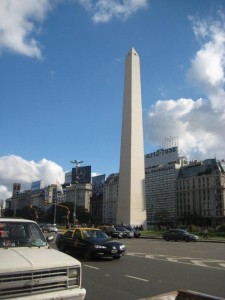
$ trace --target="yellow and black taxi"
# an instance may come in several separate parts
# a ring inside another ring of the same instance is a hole
[[[98,258],[109,258],[120,259],[124,255],[126,250],[124,244],[117,241],[111,239],[109,236],[99,229],[95,228],[74,228],[68,230],[63,234],[58,234],[56,238],[56,244],[59,250],[64,252],[67,251],[72,251],[78,255],[82,255],[85,259],[89,260],[95,257]]]

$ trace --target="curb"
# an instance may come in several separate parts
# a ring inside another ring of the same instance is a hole
[[[225,240],[218,240],[208,239],[204,240],[206,239],[202,240],[204,239],[200,239],[196,242],[203,242],[218,243],[225,243]],[[163,239],[162,237],[148,236],[140,236],[140,238],[147,239],[154,239],[163,240]]]

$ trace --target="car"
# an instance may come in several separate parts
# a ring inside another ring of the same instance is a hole
[[[58,232],[56,239],[56,244],[59,250],[63,252],[72,251],[78,255],[82,255],[86,260],[90,260],[93,258],[107,258],[120,259],[124,255],[126,250],[124,244],[117,241],[112,240],[109,236],[99,229],[95,228],[73,228],[68,230],[63,234]]]
[[[134,237],[134,233],[126,229],[125,227],[121,226],[115,226],[116,230],[120,231],[123,235],[123,238],[132,238]]]
[[[132,232],[133,232],[134,239],[135,238],[139,238],[141,235],[140,231],[131,227],[132,226],[123,226],[124,228]]]
[[[109,236],[113,238],[116,238],[121,239],[123,236],[122,232],[117,230],[116,229],[114,226],[98,226],[98,228],[104,232]]]
[[[50,233],[51,232],[58,233],[58,229],[57,229],[56,225],[52,224],[43,224],[41,228],[42,230],[42,232],[46,232]]]
[[[195,241],[195,242],[200,238],[197,235],[189,233],[187,230],[179,229],[171,229],[163,233],[163,239],[165,239],[167,241],[172,240],[176,241],[181,240],[183,240],[187,242],[191,241]]]
[[[84,300],[87,291],[82,287],[82,267],[80,262],[75,258],[50,247],[50,244],[54,239],[53,235],[45,237],[37,223],[30,220],[19,218],[3,218],[0,218],[0,272],[1,276],[0,285],[0,299],[9,299],[13,300],[20,299],[26,300],[43,299],[47,300],[56,299],[71,299]]]

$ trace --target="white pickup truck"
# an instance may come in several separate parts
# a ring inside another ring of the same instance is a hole
[[[48,243],[54,238],[49,236],[46,240],[38,225],[32,221],[23,219],[5,218],[0,218],[0,299],[33,300],[62,300],[67,299],[84,300],[87,291],[81,287],[81,263],[73,257],[50,248]]]

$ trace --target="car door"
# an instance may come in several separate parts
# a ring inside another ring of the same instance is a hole
[[[73,247],[73,230],[69,230],[64,234],[63,239],[63,245],[65,249],[72,249]]]
[[[81,254],[83,253],[83,249],[84,249],[86,244],[84,238],[83,239],[82,229],[81,231],[78,227],[74,232],[73,239],[74,251],[75,249],[76,253]]]

